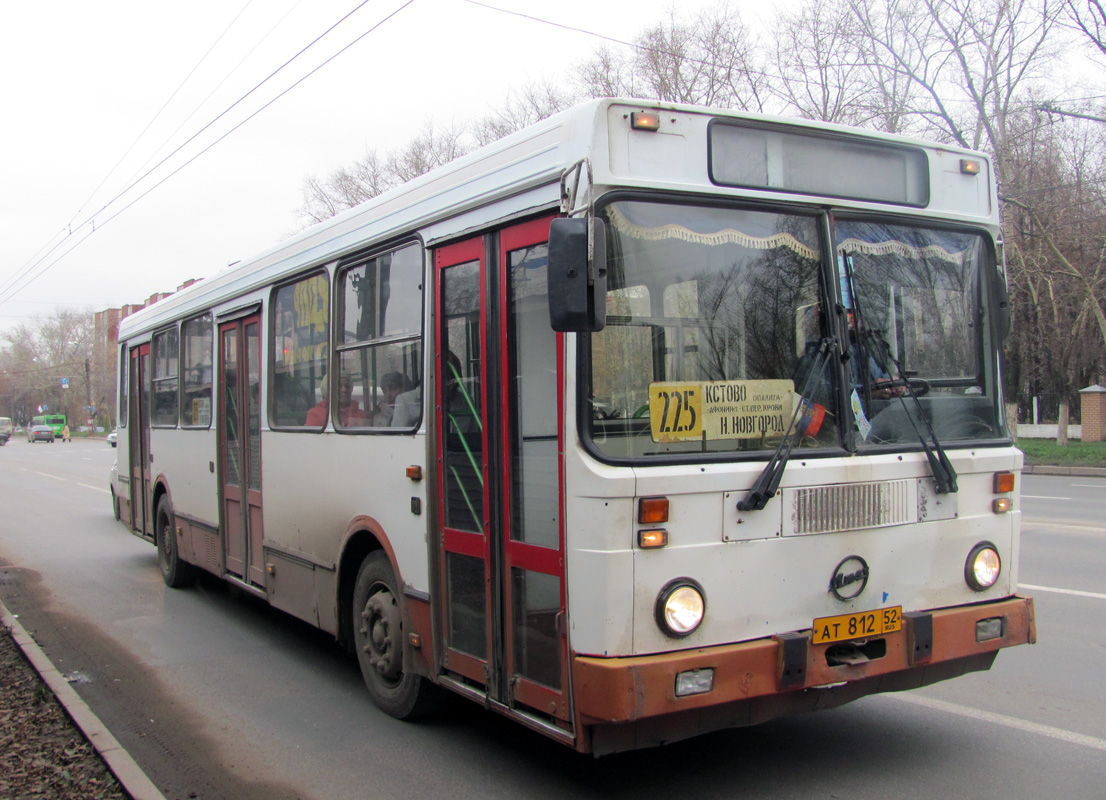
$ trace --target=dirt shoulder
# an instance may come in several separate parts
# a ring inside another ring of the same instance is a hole
[[[0,626],[0,798],[47,798],[61,800],[126,800],[127,795],[109,771],[99,755],[66,713],[49,689],[23,655],[6,628]]]

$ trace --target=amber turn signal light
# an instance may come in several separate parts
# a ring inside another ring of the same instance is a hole
[[[1001,494],[1013,492],[1015,487],[1015,474],[1012,472],[999,472],[994,474],[993,479],[993,491],[997,494]]]
[[[638,524],[659,524],[667,522],[669,517],[669,500],[665,497],[653,497],[649,498],[640,498],[639,503]]]

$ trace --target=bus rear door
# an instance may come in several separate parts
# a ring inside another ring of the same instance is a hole
[[[150,365],[150,345],[146,343],[130,349],[129,402],[129,417],[128,424],[130,432],[128,447],[131,529],[153,541],[153,520],[150,506],[151,494],[150,437],[150,388],[148,384]]]
[[[219,395],[219,456],[222,524],[227,572],[247,583],[262,588],[265,584],[262,544],[263,537],[262,516],[260,414],[260,316],[254,314],[246,318],[223,322],[219,326],[219,364],[221,389]]]

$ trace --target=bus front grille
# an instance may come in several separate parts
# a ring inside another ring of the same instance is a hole
[[[784,522],[784,535],[807,535],[905,524],[917,521],[916,481],[900,480],[822,486],[792,489],[787,492],[791,497],[791,515]]]

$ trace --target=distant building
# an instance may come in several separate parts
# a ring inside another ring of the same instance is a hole
[[[94,358],[97,375],[102,375],[110,382],[96,393],[102,398],[111,398],[108,402],[111,419],[115,419],[114,387],[117,381],[117,354],[119,326],[121,321],[130,315],[170,296],[176,292],[160,292],[152,295],[142,303],[124,305],[123,307],[105,309],[94,314]],[[197,279],[189,279],[176,288],[178,292],[197,282]]]

